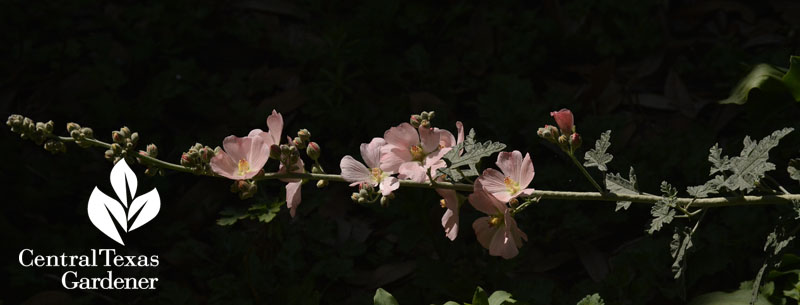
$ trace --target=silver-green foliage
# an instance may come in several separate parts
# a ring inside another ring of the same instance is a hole
[[[595,144],[595,148],[590,150],[586,152],[584,157],[586,161],[583,166],[590,167],[597,167],[601,171],[607,171],[607,167],[606,164],[610,162],[613,158],[613,156],[606,152],[610,145],[610,136],[611,130],[608,130],[601,134],[601,138],[597,140]]]
[[[483,157],[487,157],[493,154],[501,151],[505,149],[506,145],[500,142],[486,141],[482,143],[475,140],[475,133],[474,129],[470,129],[469,133],[465,138],[463,142],[457,144],[447,153],[443,156],[448,168],[439,169],[439,172],[447,176],[448,180],[452,182],[456,182],[461,180],[465,177],[479,176],[477,165]]]

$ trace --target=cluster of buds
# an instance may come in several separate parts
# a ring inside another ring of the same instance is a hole
[[[284,165],[289,172],[296,170],[298,168],[294,168],[298,162],[300,158],[300,154],[297,145],[280,144],[282,145],[272,145],[270,148],[270,158],[276,159],[280,161],[280,163]]]
[[[139,140],[139,136],[137,132],[132,132],[126,125],[118,131],[112,131],[112,140],[113,142],[108,150],[104,153],[105,158],[115,163],[122,159],[126,159],[126,161],[130,163],[134,157],[134,149]],[[72,131],[70,135],[74,135]],[[68,123],[68,129],[70,128]],[[76,138],[76,144],[78,141]]]
[[[537,135],[540,137],[548,141],[557,145],[565,152],[572,154],[582,145],[582,138],[576,131],[573,116],[570,110],[563,109],[555,112],[551,112],[551,116],[555,119],[558,126],[546,125],[542,128],[538,128]]]
[[[251,180],[238,180],[233,182],[230,188],[231,192],[236,193],[242,200],[246,199],[251,198],[255,195],[258,189],[256,182]]]
[[[387,196],[381,195],[380,191],[375,189],[371,184],[367,183],[359,183],[359,191],[351,194],[351,198],[355,203],[361,204],[374,203],[380,199],[381,206],[386,207],[393,198],[394,200],[394,193],[391,193]]]
[[[158,152],[158,147],[154,144],[148,144],[145,151],[140,151],[139,154],[146,157],[157,158]],[[145,169],[145,174],[151,176],[160,175],[164,175],[163,169],[153,166],[148,166],[146,170]],[[142,163],[141,159],[139,159],[139,162]]]
[[[196,143],[189,148],[187,152],[184,152],[181,156],[180,164],[200,174],[213,174],[209,162],[221,149],[220,147],[212,148],[208,146],[205,146],[200,143]]]
[[[430,124],[434,117],[434,111],[430,111],[430,112],[423,111],[421,114],[417,114],[411,115],[410,119],[410,123],[414,128],[418,128],[421,126],[425,128],[429,128],[433,125]]]
[[[94,138],[92,129],[87,127],[81,127],[79,124],[72,122],[66,124],[67,131],[71,137],[75,140],[75,143],[79,146],[83,148],[87,148],[93,145],[89,140]]]
[[[296,148],[300,149],[305,149],[309,143],[310,141],[311,133],[306,129],[301,129],[297,132],[297,136],[292,140],[293,145],[298,147]]]
[[[11,127],[11,131],[20,134],[21,138],[26,139],[30,139],[38,145],[42,145],[44,142],[44,149],[52,153],[65,152],[66,148],[65,144],[56,137],[52,137],[52,133],[54,126],[53,121],[43,122],[38,122],[34,123],[32,119],[15,114],[12,114],[7,121],[7,125]]]

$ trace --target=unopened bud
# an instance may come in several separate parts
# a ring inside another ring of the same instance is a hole
[[[118,154],[121,153],[122,149],[121,145],[118,144],[118,143],[114,143],[110,145],[111,149],[114,154]]]
[[[323,188],[328,185],[328,181],[323,179],[324,180],[318,180],[316,184],[317,188]]]
[[[513,208],[517,206],[518,204],[519,206],[519,200],[516,198],[511,198],[510,202],[509,200],[509,205]]]
[[[187,153],[183,153],[181,156],[181,162],[180,160],[181,165],[186,166],[188,166],[192,164],[192,163]]]
[[[359,191],[359,196],[362,197],[367,197],[369,194],[368,190],[365,188],[361,188]]]
[[[114,153],[111,149],[105,151],[104,156],[107,160],[111,160],[113,159],[115,154]]]
[[[79,130],[74,130],[70,132],[70,136],[74,139],[79,140],[81,135]]]
[[[139,139],[139,135],[138,132],[133,132],[130,137],[130,139],[133,145],[135,145],[137,144]]]
[[[93,138],[93,131],[91,128],[85,127],[83,128],[81,128],[81,134],[86,138]]]
[[[419,128],[419,127],[421,123],[422,119],[420,115],[415,114],[410,116],[410,124],[415,128]]]
[[[319,145],[315,142],[310,142],[307,147],[306,150],[307,155],[313,160],[317,160],[320,156],[321,152]]]
[[[63,142],[56,140],[48,140],[48,141],[44,143],[44,149],[54,154],[61,152],[65,150],[65,146]]]
[[[350,198],[351,198],[352,201],[357,202],[358,202],[358,201],[360,197],[359,198],[359,193],[355,192],[353,193],[352,193]]]
[[[157,157],[158,151],[157,146],[154,144],[148,144],[146,148],[147,155],[154,158]]]
[[[312,167],[312,173],[317,174],[323,174],[324,172],[321,167],[315,164]]]
[[[113,142],[118,143],[124,142],[123,141],[124,139],[122,135],[119,131],[112,131],[112,138]]]
[[[67,131],[69,132],[73,132],[71,131],[76,130],[80,129],[80,125],[76,123],[72,122],[68,122],[70,123],[67,123]]]
[[[581,136],[577,133],[573,133],[570,137],[570,142],[571,148],[573,152],[578,149],[581,145],[582,144],[582,140]]]
[[[276,144],[274,144],[270,146],[269,155],[269,157],[273,159],[280,160],[281,152],[281,147]]]
[[[54,128],[54,122],[51,120],[45,124],[45,132],[48,133],[52,133],[52,132]]]
[[[360,197],[357,199],[357,203],[362,204],[363,204],[367,203],[367,199],[364,197]]]
[[[131,131],[127,126],[123,126],[120,130],[120,134],[124,137],[126,138],[130,136],[131,136]]]
[[[380,202],[381,206],[385,207],[389,205],[390,199],[388,197],[382,196],[380,200]]]
[[[311,134],[307,129],[301,129],[297,132],[297,136],[303,141],[306,142],[310,140]]]
[[[299,137],[295,137],[292,142],[296,148],[297,147],[299,149],[305,149],[306,147],[306,142],[304,141]]]

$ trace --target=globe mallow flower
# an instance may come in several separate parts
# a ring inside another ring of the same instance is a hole
[[[498,154],[496,165],[502,170],[500,171],[490,168],[486,169],[477,180],[482,185],[484,189],[498,200],[502,202],[507,202],[521,195],[528,196],[532,194],[534,190],[533,188],[527,188],[534,176],[534,169],[529,153],[523,158],[520,152],[516,150],[512,152],[502,152]]]
[[[570,110],[566,109],[560,109],[562,110],[551,112],[550,114],[555,120],[560,129],[562,134],[569,136],[574,130],[574,120],[573,115]]]
[[[381,148],[387,143],[384,139],[375,137],[368,143],[362,143],[360,147],[362,159],[366,162],[366,166],[347,154],[340,162],[341,174],[346,181],[353,183],[349,186],[356,186],[362,183],[366,183],[372,185],[373,187],[378,186],[383,196],[387,196],[400,187],[398,179],[392,176],[393,172],[381,170]]]
[[[454,240],[457,236],[459,227],[459,212],[460,208],[458,196],[455,190],[445,189],[436,189],[436,191],[442,198],[440,202],[441,207],[447,209],[442,217],[441,222],[447,236],[450,240]],[[456,145],[464,141],[464,133],[463,124],[459,121],[455,123],[458,130],[458,138],[450,146]],[[454,137],[448,131],[449,136],[443,135],[440,139],[449,139]],[[463,154],[463,150],[458,153]]]
[[[478,180],[476,181],[473,193],[469,195],[468,199],[471,205],[476,209],[488,215],[477,219],[473,223],[473,228],[480,244],[485,248],[489,250],[490,255],[503,257],[505,259],[509,259],[515,257],[519,253],[518,248],[521,248],[523,242],[528,240],[527,235],[519,229],[510,209],[505,202],[500,201],[494,196],[488,193]]]
[[[408,123],[403,123],[398,126],[391,128],[385,132],[384,137],[386,144],[382,147],[381,162],[381,167],[383,171],[399,173],[398,177],[402,179],[408,179],[422,183],[428,179],[427,174],[429,169],[434,174],[438,168],[446,167],[445,162],[440,158],[449,151],[450,147],[443,147],[441,139],[444,133],[420,126],[418,130]]]
[[[240,180],[249,179],[255,176],[260,171],[267,161],[269,154],[269,148],[265,143],[263,138],[259,136],[250,136],[244,137],[228,136],[223,141],[223,150],[216,154],[210,161],[210,166],[213,172],[224,177],[234,180]]]

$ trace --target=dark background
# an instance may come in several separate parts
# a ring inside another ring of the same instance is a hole
[[[786,67],[790,54],[798,54],[800,5],[792,1],[554,1],[476,3],[452,1],[409,3],[405,1],[176,1],[0,1],[0,104],[5,114],[20,113],[38,121],[55,120],[57,133],[66,136],[65,123],[73,121],[93,128],[97,138],[110,142],[110,133],[124,125],[141,134],[140,148],[156,142],[162,159],[174,162],[195,142],[217,147],[226,135],[244,135],[252,128],[266,129],[265,118],[273,108],[284,114],[286,136],[306,127],[323,149],[322,165],[335,174],[342,155],[358,155],[358,146],[423,110],[436,110],[435,126],[453,130],[456,119],[477,131],[479,140],[493,139],[534,156],[536,189],[591,191],[591,187],[558,149],[536,137],[536,128],[553,123],[548,112],[569,106],[587,148],[605,129],[613,129],[610,171],[625,173],[635,165],[642,190],[657,194],[660,181],[667,180],[685,194],[685,187],[704,183],[708,174],[707,150],[717,140],[728,154],[738,154],[744,134],[760,138],[781,127],[798,127],[799,106],[788,96],[753,99],[745,105],[717,105],[756,62]],[[163,209],[151,223],[125,236],[128,246],[117,248],[124,254],[160,255],[159,268],[121,269],[119,274],[160,277],[158,291],[68,291],[60,287],[61,268],[22,268],[16,260],[20,250],[29,247],[41,254],[87,254],[89,248],[111,248],[117,245],[93,227],[86,217],[86,203],[94,185],[108,192],[109,163],[99,148],[85,150],[69,144],[67,154],[54,156],[7,130],[1,132],[0,167],[3,199],[0,220],[2,280],[0,300],[4,304],[120,303],[125,304],[371,304],[375,288],[384,287],[405,304],[441,304],[448,300],[468,301],[478,284],[489,291],[504,290],[532,304],[573,304],[588,293],[598,292],[611,304],[674,304],[708,291],[736,289],[741,281],[752,280],[764,257],[762,246],[778,214],[774,206],[711,209],[698,233],[685,282],[675,282],[670,271],[669,230],[649,236],[644,231],[650,208],[634,205],[627,212],[613,213],[614,203],[544,201],[517,217],[530,239],[517,258],[508,261],[490,256],[477,242],[470,225],[479,214],[469,207],[463,209],[458,240],[447,240],[440,225],[439,197],[430,190],[402,189],[389,207],[353,205],[347,185],[335,182],[322,191],[307,183],[303,189],[303,202],[293,220],[284,209],[269,225],[251,219],[221,228],[216,223],[221,211],[282,200],[283,183],[263,182],[256,198],[242,201],[229,191],[229,181],[172,172],[163,177],[144,177],[144,168],[135,164],[141,192],[158,186]],[[797,154],[800,135],[788,135],[770,157],[779,168],[770,174],[794,192],[799,189],[785,172],[786,161]]]

